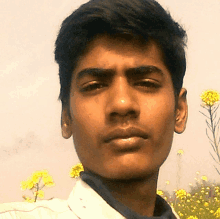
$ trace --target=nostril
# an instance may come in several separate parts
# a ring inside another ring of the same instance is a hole
[[[110,114],[110,117],[116,117],[118,114],[119,113],[113,112]]]
[[[132,110],[128,112],[126,116],[130,118],[130,119],[135,118],[137,118],[139,116],[139,112],[134,110]]]
[[[110,118],[114,119],[118,118],[119,119],[128,119],[137,118],[139,114],[138,112],[134,110],[129,110],[131,111],[128,111],[124,113],[120,112],[121,113],[117,112],[113,112],[110,114]]]

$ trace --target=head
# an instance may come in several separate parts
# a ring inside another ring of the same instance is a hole
[[[59,66],[59,72],[61,88],[59,97],[62,102],[62,131],[65,138],[73,137],[77,153],[85,168],[107,178],[130,178],[136,170],[136,177],[146,175],[158,170],[169,154],[174,131],[181,134],[184,130],[187,115],[186,92],[182,87],[186,67],[185,50],[184,50],[186,33],[157,2],[152,0],[91,0],[72,13],[63,23],[56,41],[55,58]]]

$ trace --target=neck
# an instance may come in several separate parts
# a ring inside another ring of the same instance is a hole
[[[154,212],[156,197],[156,190],[157,186],[158,172],[146,177],[148,178],[141,179],[135,180],[137,179],[125,180],[114,180],[103,178],[102,179],[103,183],[108,187],[113,197],[117,200],[122,203],[129,208],[142,216],[146,216],[150,217],[153,216]]]

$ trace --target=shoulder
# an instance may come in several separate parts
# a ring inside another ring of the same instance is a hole
[[[52,199],[54,200],[49,200],[39,201],[35,203],[17,202],[8,203],[0,204],[0,219],[15,219],[19,218],[26,219],[26,218],[31,219],[37,219],[46,218],[44,219],[51,218],[72,218],[74,219],[74,216],[70,214],[72,213],[69,208],[66,200],[56,199]]]

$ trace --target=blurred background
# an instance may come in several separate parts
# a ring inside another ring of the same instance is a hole
[[[0,101],[1,105],[0,114],[1,125],[0,130],[0,202],[23,201],[22,194],[31,195],[29,191],[24,192],[20,191],[20,182],[30,176],[33,171],[47,169],[54,179],[56,186],[52,188],[45,188],[45,199],[53,197],[67,199],[75,182],[69,175],[70,168],[79,162],[74,147],[72,139],[66,140],[62,138],[60,126],[61,103],[57,100],[59,93],[58,65],[54,62],[54,44],[61,22],[74,10],[87,0],[34,0],[30,1],[24,0],[9,1],[5,0],[0,0],[0,27],[1,31],[0,38],[0,93]],[[206,128],[205,117],[198,111],[202,110],[200,96],[201,92],[207,89],[214,89],[220,91],[220,71],[219,67],[220,49],[220,0],[209,1],[203,0],[186,0],[182,1],[170,0],[159,0],[160,4],[166,8],[177,21],[184,26],[188,34],[187,58],[188,62],[184,85],[188,92],[189,117],[186,131],[180,135],[175,134],[172,149],[168,158],[161,169],[157,188],[170,191],[179,188],[189,189],[189,183],[195,184],[196,171],[200,171],[200,176],[206,176],[210,182],[220,183],[220,177],[213,166],[214,162],[209,153],[212,149],[205,132]],[[183,155],[177,155],[179,149],[183,150]],[[165,181],[170,181],[168,186]]]

